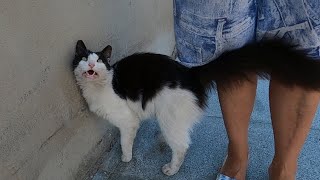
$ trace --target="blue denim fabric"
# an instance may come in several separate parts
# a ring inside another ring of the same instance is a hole
[[[222,1],[202,0],[174,0],[174,23],[176,44],[178,55],[178,61],[188,66],[196,66],[205,64],[209,61],[214,59],[227,50],[238,48],[249,42],[262,40],[268,38],[282,38],[292,44],[297,45],[297,49],[301,50],[314,59],[320,59],[320,0],[226,0]]]

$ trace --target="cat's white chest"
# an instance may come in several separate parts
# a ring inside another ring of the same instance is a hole
[[[127,117],[131,115],[131,113],[132,113],[127,105],[126,101],[122,99],[115,93],[111,87],[105,87],[103,88],[96,88],[86,89],[86,90],[82,92],[89,106],[90,111],[94,112],[95,113],[99,116],[104,118],[108,120],[115,125],[120,125],[121,121],[127,119]]]

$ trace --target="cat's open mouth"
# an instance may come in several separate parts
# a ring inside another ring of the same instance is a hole
[[[93,70],[89,70],[83,73],[83,75],[87,78],[92,79],[96,79],[94,78],[98,77],[98,73]]]

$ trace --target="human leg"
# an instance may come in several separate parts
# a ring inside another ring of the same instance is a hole
[[[246,176],[247,165],[248,159],[248,129],[251,113],[253,109],[256,94],[257,80],[257,75],[251,75],[250,81],[243,82],[241,85],[227,91],[222,87],[218,83],[218,93],[225,126],[227,131],[229,141],[228,148],[228,155],[223,167],[221,169],[221,173],[230,177],[236,178],[238,180],[244,180]]]
[[[213,60],[225,51],[238,48],[255,39],[256,9],[256,5],[255,0],[235,1],[214,1],[208,0],[204,1],[184,0],[174,0],[174,8],[175,32],[178,60],[183,64],[190,66],[196,66],[201,65]],[[221,172],[231,176],[234,176],[240,179],[244,179],[247,165],[248,150],[247,137],[248,125],[255,97],[257,79],[256,75],[252,75],[252,82],[245,82],[236,89],[229,90],[225,89],[218,83],[218,88],[219,100],[222,105],[223,116],[226,126],[228,135],[230,142],[228,150],[228,157],[224,166],[222,167]]]
[[[269,170],[270,179],[287,179],[285,180],[295,179],[297,168],[297,162],[299,155],[309,131],[319,103],[320,93],[307,91],[299,87],[296,87],[292,89],[285,87],[276,80],[271,80],[270,85],[270,106],[273,129],[274,133],[275,147],[275,154]]]
[[[272,79],[270,83],[270,106],[275,144],[275,155],[269,169],[269,173],[270,179],[294,179],[297,169],[297,160],[302,147],[308,134],[319,101],[320,93],[307,91],[300,87],[286,88],[276,80]],[[318,1],[314,0],[294,0],[283,3],[276,1],[259,0],[258,3],[259,8],[257,26],[257,40],[276,38],[284,39],[293,45],[297,45],[296,49],[303,52],[308,56],[315,59],[320,59],[320,53],[319,49],[320,41],[320,31],[315,30],[320,27],[320,5]]]

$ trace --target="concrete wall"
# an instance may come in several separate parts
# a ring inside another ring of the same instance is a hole
[[[172,0],[25,0],[0,0],[0,53],[1,57],[0,76],[0,179],[77,179],[86,173],[86,168],[92,165],[101,152],[107,149],[114,138],[117,134],[117,130],[104,121],[89,113],[76,85],[71,70],[71,64],[76,40],[83,39],[89,48],[93,50],[99,50],[108,44],[112,45],[114,50],[113,59],[116,60],[133,52],[146,50],[168,54],[172,52],[174,45],[172,10]]]

